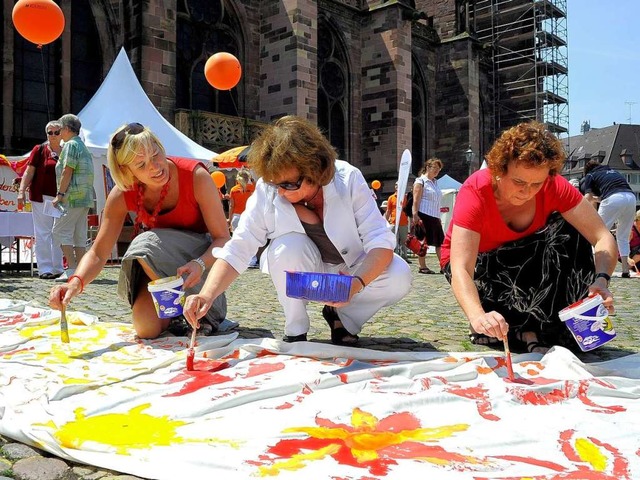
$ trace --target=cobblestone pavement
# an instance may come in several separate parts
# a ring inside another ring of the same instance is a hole
[[[414,273],[414,281],[411,293],[397,305],[383,309],[365,327],[361,335],[361,346],[373,349],[395,351],[482,351],[490,348],[473,345],[469,342],[466,325],[461,311],[443,275],[423,275],[417,273],[417,258],[411,266]],[[229,318],[240,323],[238,331],[242,338],[283,337],[283,318],[270,278],[257,270],[247,270],[228,290]],[[0,480],[11,478],[26,480],[87,480],[91,479],[120,480],[135,479],[130,476],[65,462],[40,451],[0,438]],[[613,319],[617,334],[616,340],[596,351],[581,355],[582,360],[588,362],[605,360],[640,352],[640,334],[636,326],[640,310],[640,280],[615,278],[611,281],[611,288],[616,300],[616,315]],[[118,266],[107,266],[96,280],[86,287],[85,292],[74,300],[70,308],[94,314],[104,321],[130,321],[130,311],[127,304],[118,298],[115,293],[119,270]],[[0,297],[21,300],[34,300],[46,307],[49,289],[53,286],[53,281],[34,278],[22,273],[0,273]],[[321,305],[310,304],[312,323],[309,335],[309,341],[329,342],[329,331],[321,315]],[[431,268],[436,269],[436,257],[428,256],[427,263]]]

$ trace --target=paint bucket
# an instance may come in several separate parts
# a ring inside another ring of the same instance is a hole
[[[351,287],[351,283],[354,277],[346,275],[310,272],[294,272],[286,271],[286,295],[292,298],[296,298],[322,302],[344,302],[348,300]]]
[[[148,291],[151,293],[158,317],[161,318],[172,318],[183,314],[183,307],[185,299],[185,293],[183,290],[183,278],[180,276],[172,276],[153,281],[148,284]]]
[[[582,351],[589,351],[601,346],[615,338],[616,334],[607,310],[603,304],[603,300],[601,295],[592,295],[569,306],[559,312],[560,319],[564,322],[571,332]]]

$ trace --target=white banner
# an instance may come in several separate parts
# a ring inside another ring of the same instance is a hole
[[[396,208],[395,226],[396,240],[398,239],[398,230],[404,198],[407,186],[408,179],[411,169],[412,158],[409,150],[405,149],[402,155],[399,167],[398,184]]]

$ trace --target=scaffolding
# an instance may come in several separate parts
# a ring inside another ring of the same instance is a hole
[[[476,37],[491,53],[490,82],[493,86],[495,131],[500,132],[520,122],[534,119],[543,122],[556,134],[567,134],[569,127],[568,98],[568,69],[566,0],[470,0],[469,5],[469,21]]]

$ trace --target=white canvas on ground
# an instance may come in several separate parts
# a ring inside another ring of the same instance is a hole
[[[496,352],[389,352],[343,347],[313,342],[289,344],[271,338],[239,339],[236,333],[198,339],[195,371],[186,371],[186,338],[170,337],[141,341],[128,324],[89,321],[75,312],[68,313],[70,344],[60,342],[59,312],[22,306],[24,311],[0,311],[0,434],[44,449],[63,458],[154,479],[196,478],[369,479],[429,478],[438,479],[640,479],[640,431],[640,355],[636,354],[605,362],[586,365],[564,348],[554,348],[546,355],[530,354],[514,356],[515,381],[508,381],[504,355]]]

